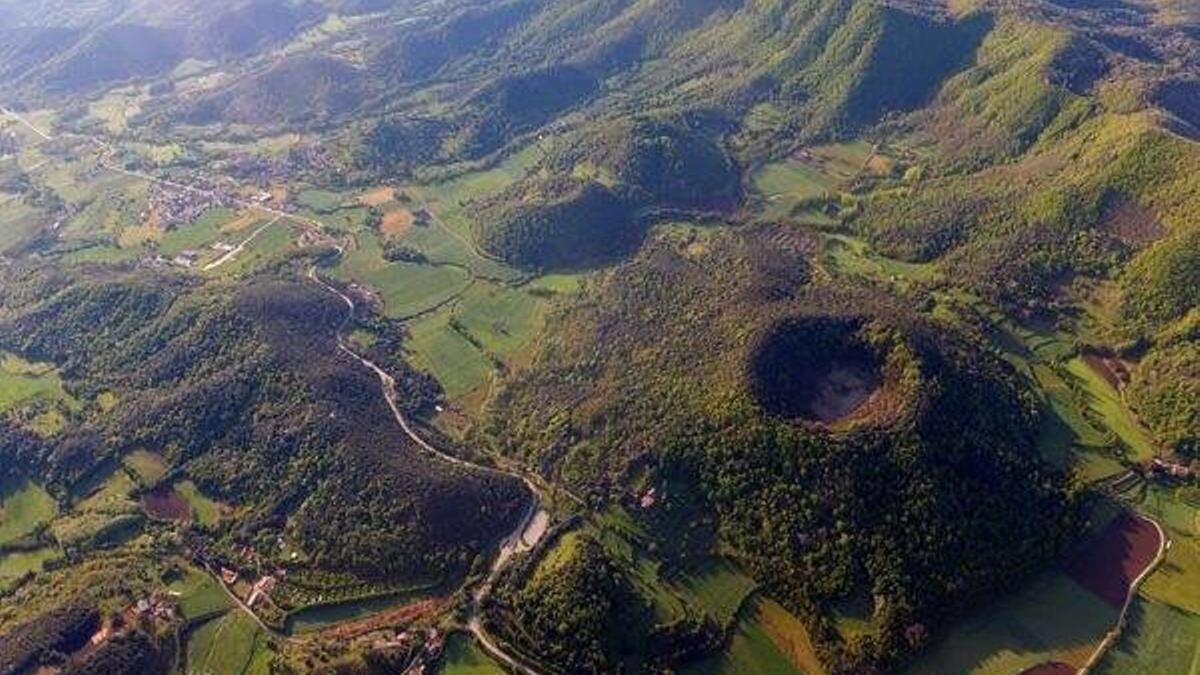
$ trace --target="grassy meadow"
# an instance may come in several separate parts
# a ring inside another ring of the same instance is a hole
[[[824,671],[816,660],[804,629],[797,619],[772,600],[756,597],[747,604],[736,622],[729,645],[723,653],[688,666],[681,671],[685,675],[737,675],[748,673],[767,675],[823,675]]]
[[[222,590],[217,581],[208,574],[198,569],[188,567],[174,580],[168,586],[168,592],[178,599],[180,612],[185,620],[193,620],[212,615],[230,608],[231,602],[226,593]]]
[[[11,543],[33,533],[51,521],[57,515],[57,503],[45,489],[31,481],[11,481],[0,485],[0,545]]]
[[[63,383],[53,366],[46,364],[31,363],[13,354],[0,352],[0,412],[6,411],[25,403],[39,399],[67,404],[73,407],[77,404],[63,388]]]
[[[454,633],[447,640],[444,655],[440,669],[436,672],[442,675],[505,675],[506,671],[499,666],[484,653],[470,636],[462,633]]]
[[[906,675],[1012,675],[1040,663],[1056,660],[1080,668],[1091,652],[1116,621],[1118,611],[1062,573],[1052,572],[1013,596],[971,615],[953,626],[907,671]]]
[[[243,612],[235,609],[200,626],[191,635],[187,645],[187,664],[189,673],[211,673],[215,675],[270,675],[269,665],[271,654],[268,650],[262,631],[254,620]]]

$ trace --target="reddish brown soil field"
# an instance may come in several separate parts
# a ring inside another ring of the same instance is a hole
[[[1033,667],[1024,671],[1019,675],[1076,675],[1078,670],[1066,664],[1055,662],[1048,662]]]
[[[1068,574],[1083,586],[1117,608],[1123,607],[1131,584],[1153,561],[1161,544],[1158,532],[1152,523],[1128,514],[1123,514],[1115,519],[1103,532],[1088,543],[1071,559],[1067,566]]]
[[[160,486],[142,496],[141,501],[142,507],[149,517],[159,520],[183,521],[191,518],[191,509],[185,500],[170,486]]]

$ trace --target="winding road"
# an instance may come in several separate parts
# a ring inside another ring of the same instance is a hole
[[[1159,523],[1153,518],[1140,513],[1136,516],[1152,525],[1156,531],[1159,541],[1158,549],[1154,558],[1139,575],[1130,582],[1126,597],[1114,628],[1109,631],[1082,668],[1078,671],[1077,675],[1087,675],[1099,664],[1101,659],[1116,642],[1125,628],[1128,618],[1128,614],[1142,583],[1160,566],[1171,546],[1171,541]]]
[[[470,614],[465,627],[491,656],[521,675],[542,675],[542,673],[526,664],[523,660],[509,653],[487,632],[481,617],[483,605],[493,589],[497,578],[517,554],[532,549],[545,533],[550,516],[540,505],[543,500],[542,490],[532,479],[520,473],[472,463],[439,450],[418,434],[400,409],[395,378],[375,363],[351,349],[343,336],[344,329],[352,320],[356,306],[351,298],[319,277],[316,266],[310,266],[308,273],[309,279],[328,292],[339,297],[349,310],[337,331],[337,345],[340,350],[376,374],[381,384],[382,392],[396,422],[406,436],[424,451],[445,462],[474,471],[503,475],[521,480],[529,490],[533,498],[528,508],[514,530],[503,539],[498,553],[486,577],[472,594]]]
[[[380,381],[384,397],[398,426],[419,448],[442,461],[473,471],[503,475],[520,479],[531,493],[532,501],[514,530],[502,540],[498,553],[486,577],[473,592],[470,613],[466,627],[487,653],[520,675],[543,675],[522,659],[509,653],[487,632],[481,617],[483,604],[490,595],[499,576],[517,554],[531,550],[545,534],[549,521],[549,513],[542,507],[543,491],[530,477],[517,472],[475,464],[441,451],[425,440],[411,425],[400,409],[395,378],[372,361],[354,351],[345,341],[343,331],[352,320],[356,306],[352,299],[320,278],[315,265],[309,268],[308,277],[326,291],[339,297],[349,310],[337,331],[337,345],[339,349],[376,374]],[[260,233],[282,218],[324,230],[322,224],[309,218],[224,194],[225,198],[238,205],[274,216],[273,220],[257,230],[246,241],[204,269],[212,269],[229,261]],[[217,191],[176,182],[108,163],[102,156],[112,148],[105,142],[96,138],[69,133],[64,135],[91,142],[101,150],[100,167],[110,171],[171,188],[216,197]],[[0,113],[24,125],[45,141],[54,140],[50,134],[39,129],[22,116],[8,108],[0,106]],[[261,628],[276,635],[254,612],[222,583],[222,588],[241,609],[251,615]],[[439,220],[438,224],[453,235],[457,235]],[[340,256],[345,252],[340,246],[335,248]]]

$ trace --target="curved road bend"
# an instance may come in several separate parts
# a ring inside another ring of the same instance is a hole
[[[541,489],[529,478],[519,473],[472,463],[438,450],[417,433],[400,410],[395,378],[373,362],[351,349],[344,339],[343,330],[353,317],[355,305],[352,299],[320,278],[314,265],[308,271],[308,278],[330,293],[339,297],[349,310],[336,333],[338,348],[376,374],[380,381],[384,397],[398,426],[418,447],[441,460],[467,469],[518,478],[526,485],[534,499],[513,531],[504,538],[487,577],[472,595],[472,603],[467,628],[489,654],[521,675],[543,675],[538,671],[528,666],[520,659],[506,652],[485,630],[481,617],[481,607],[491,592],[498,577],[515,555],[533,548],[545,532],[549,514],[539,506],[543,498]]]
[[[1087,675],[1098,665],[1101,659],[1115,643],[1122,633],[1128,618],[1128,614],[1141,585],[1160,565],[1171,547],[1171,540],[1156,520],[1144,514],[1134,514],[1139,518],[1149,523],[1154,527],[1159,538],[1159,547],[1154,558],[1129,585],[1126,597],[1114,628],[1109,631],[1082,668],[1078,671],[1078,675]]]

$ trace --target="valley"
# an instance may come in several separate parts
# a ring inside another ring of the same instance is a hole
[[[567,2],[552,0],[194,0],[0,3],[0,673],[350,673],[580,673],[1013,675],[1031,673],[1191,673],[1200,662],[1199,313],[1195,87],[1200,61],[1195,15],[1173,2],[882,2],[874,0]]]

